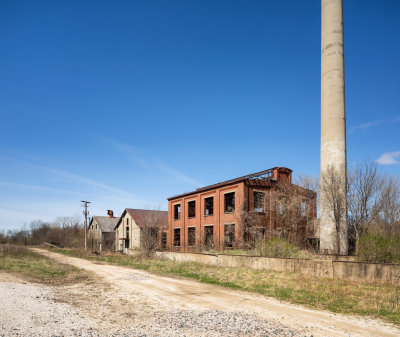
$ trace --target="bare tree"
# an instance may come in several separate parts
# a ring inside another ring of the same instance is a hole
[[[351,239],[357,242],[361,234],[366,231],[367,228],[378,221],[384,202],[383,193],[386,183],[386,179],[380,172],[377,164],[365,162],[365,163],[357,165],[355,168],[349,171],[347,182],[348,182],[348,210],[350,230],[349,233]]]
[[[392,177],[385,177],[384,182],[381,189],[381,208],[378,216],[379,222],[382,226],[384,231],[389,234],[400,235],[400,181],[398,177],[390,176]]]
[[[160,247],[161,240],[160,239],[162,230],[167,228],[167,217],[165,216],[165,212],[158,210],[148,210],[141,216],[140,223],[141,223],[140,230],[140,240],[142,249],[147,252],[151,252]]]
[[[334,223],[335,237],[333,238],[334,242],[335,252],[342,254],[347,255],[348,247],[347,211],[347,194],[343,186],[346,186],[346,177],[339,173],[333,166],[329,166],[321,177],[321,181],[320,192],[325,203],[323,208],[326,214],[321,214],[321,217],[325,217]]]
[[[284,238],[300,246],[306,246],[308,237],[312,234],[314,234],[314,215],[313,213],[316,195],[314,191],[309,188],[316,186],[312,178],[310,176],[302,182],[306,187],[299,186],[292,184],[289,182],[283,182],[279,184],[275,193],[275,205],[277,217],[277,221],[280,225],[280,237]]]

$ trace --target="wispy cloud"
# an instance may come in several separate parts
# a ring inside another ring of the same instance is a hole
[[[52,173],[56,175],[61,176],[70,180],[83,184],[99,188],[105,191],[111,192],[117,194],[121,196],[133,198],[138,197],[133,194],[129,192],[122,190],[101,182],[70,172],[60,169],[44,165],[42,165],[8,156],[0,154],[0,158],[1,157],[7,160],[16,162],[23,165],[41,170],[44,170]]]
[[[11,187],[19,188],[24,189],[39,190],[56,193],[67,194],[79,195],[79,193],[73,191],[55,188],[38,185],[34,185],[18,183],[15,183],[0,181],[0,186]]]
[[[348,131],[350,134],[353,133],[357,130],[366,130],[371,127],[379,125],[385,122],[382,120],[377,120],[379,121],[374,121],[361,124],[357,126],[351,127],[350,127]]]
[[[33,164],[29,164],[30,166],[45,170],[52,173],[59,175],[74,181],[99,188],[103,189],[103,190],[122,195],[127,196],[134,196],[130,193],[125,191],[97,181],[81,176],[75,174],[70,172],[50,167],[41,165]]]
[[[400,151],[395,151],[397,152],[390,152],[384,153],[375,161],[378,163],[382,165],[400,164],[400,161],[396,159],[400,157]]]
[[[172,177],[190,184],[196,187],[204,186],[200,182],[195,179],[190,177],[183,172],[171,166],[166,163],[160,158],[139,148],[129,144],[122,143],[118,141],[111,139],[107,138],[103,138],[103,140],[112,146],[118,151],[134,162],[145,168],[154,168],[162,173]]]

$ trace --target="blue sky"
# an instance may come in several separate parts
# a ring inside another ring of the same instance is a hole
[[[108,208],[119,214],[125,208],[167,207],[166,197],[220,181],[276,166],[286,166],[298,173],[319,174],[320,127],[320,0],[262,1],[186,1],[13,1],[0,2],[0,114],[0,230],[19,228],[35,219],[52,220],[57,216],[81,214],[80,200],[90,200],[90,214],[105,215]],[[365,160],[378,160],[384,172],[400,175],[400,2],[395,0],[366,1],[344,0],[345,47],[348,160],[350,165]]]

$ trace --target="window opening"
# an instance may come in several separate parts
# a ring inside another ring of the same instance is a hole
[[[254,212],[265,212],[264,207],[265,193],[263,192],[254,191]]]
[[[174,231],[174,246],[175,246],[179,247],[180,245],[180,228],[175,228]]]
[[[195,201],[189,201],[188,204],[188,217],[191,218],[195,217]]]
[[[208,197],[204,199],[205,207],[205,215],[213,215],[213,197]]]
[[[229,213],[234,211],[235,209],[235,192],[230,192],[232,193],[227,193],[224,195],[225,201],[225,213]]]
[[[209,249],[213,247],[213,226],[206,226],[204,227],[205,229],[204,244],[206,249]]]
[[[181,213],[181,209],[180,204],[176,204],[175,206],[174,204],[174,218],[175,220],[179,220],[180,218]]]
[[[195,246],[195,236],[196,228],[194,227],[189,227],[188,230],[188,246]]]
[[[229,248],[234,246],[235,238],[235,224],[225,224],[224,227],[224,246]]]

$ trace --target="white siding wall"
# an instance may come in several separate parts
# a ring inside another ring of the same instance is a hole
[[[139,228],[131,216],[127,212],[122,218],[119,226],[116,231],[116,251],[125,249],[125,240],[118,240],[121,238],[125,238],[127,237],[126,233],[127,221],[128,218],[129,230],[129,249],[138,248],[140,247],[141,232]]]

